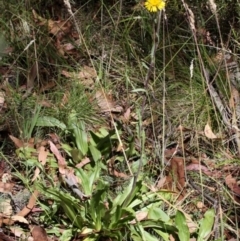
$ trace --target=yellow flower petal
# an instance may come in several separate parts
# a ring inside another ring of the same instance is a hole
[[[160,10],[164,9],[165,5],[165,1],[161,0],[148,0],[145,2],[145,6],[148,11],[153,12],[158,12],[156,11]]]

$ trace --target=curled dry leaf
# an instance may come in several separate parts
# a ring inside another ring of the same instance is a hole
[[[213,132],[209,124],[207,123],[204,129],[204,133],[207,138],[212,139],[217,139],[217,137]]]

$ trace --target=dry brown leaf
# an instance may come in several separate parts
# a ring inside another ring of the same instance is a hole
[[[177,128],[178,131],[184,132],[193,131],[193,130],[185,127],[181,125],[180,124]]]
[[[22,216],[14,215],[15,216],[11,216],[11,218],[14,222],[18,221],[16,222],[26,223],[24,224],[29,224],[27,220]]]
[[[92,88],[94,84],[94,81],[97,76],[96,70],[92,67],[90,67],[85,65],[79,72],[71,72],[64,70],[62,70],[62,75],[66,76],[65,77],[74,79],[79,80],[81,84],[88,88]]]
[[[166,176],[163,177],[158,180],[160,181],[158,181],[156,186],[158,190],[163,187],[166,181]]]
[[[212,139],[217,139],[217,137],[213,132],[209,124],[207,123],[204,129],[204,133],[207,138]]]
[[[170,234],[169,239],[171,241],[176,241],[176,240],[172,234]]]
[[[14,183],[8,183],[0,182],[0,192],[7,193],[11,192],[14,186]]]
[[[111,96],[106,94],[102,91],[100,90],[96,92],[95,97],[97,101],[97,103],[100,108],[101,112],[110,112],[114,107],[114,102],[113,102],[111,97],[109,97]]]
[[[95,97],[97,101],[97,103],[99,107],[101,112],[105,113],[106,112],[114,112],[118,113],[122,112],[123,108],[119,106],[116,106],[113,100],[112,99],[111,95],[109,94],[104,93],[102,90],[98,90],[95,94]]]
[[[35,87],[34,86],[34,82],[36,77],[37,77],[38,68],[38,64],[36,61],[32,66],[30,70],[29,71],[28,75],[27,76],[27,89]]]
[[[158,117],[158,115],[153,115],[152,117],[148,118],[147,119],[143,121],[142,125],[145,126],[147,126],[151,124],[155,121],[157,121]]]
[[[41,164],[43,167],[46,163],[47,159],[47,157],[49,153],[47,150],[46,151],[44,146],[40,146],[39,150],[37,151],[39,152],[38,156],[38,160]],[[39,175],[40,171],[41,170],[37,167],[35,170],[34,175],[32,179],[32,182],[36,180]]]
[[[60,137],[55,133],[49,133],[48,136],[50,136],[51,140],[54,144],[59,144],[60,142]]]
[[[112,159],[108,164],[108,168],[109,174],[117,177],[124,178],[128,178],[129,176],[127,174],[116,171],[114,167],[114,160]]]
[[[33,15],[35,19],[35,21],[37,21],[40,26],[45,25],[47,25],[48,29],[48,32],[55,36],[56,36],[57,39],[60,40],[65,36],[70,33],[72,29],[72,25],[71,22],[63,20],[56,21],[50,20],[52,19],[47,19],[43,18],[39,15],[37,14],[35,10],[32,10]]]
[[[78,39],[74,41],[74,44],[70,43],[66,43],[62,45],[61,44],[61,48],[64,54],[66,53],[69,54],[74,54],[74,51],[76,51],[76,46],[80,46],[81,42],[80,39]],[[79,38],[79,35],[76,37]],[[72,35],[73,37],[73,34]]]
[[[136,213],[135,219],[129,222],[129,224],[135,224],[138,222],[136,221],[141,221],[146,219],[148,215],[148,211],[140,211]]]
[[[173,174],[166,176],[166,180],[164,184],[164,189],[170,190],[174,192],[178,192],[179,194],[178,200],[180,200],[184,197],[186,193],[185,186],[185,176],[184,159],[181,157],[174,156],[169,160],[171,160],[170,164],[171,172]],[[172,176],[174,176],[174,181],[172,177]]]
[[[49,81],[42,86],[41,87],[39,91],[41,93],[48,91],[56,86],[56,82],[53,80],[51,81]]]
[[[36,189],[31,196],[29,201],[27,205],[19,212],[18,212],[16,216],[20,216],[24,217],[29,214],[34,207],[39,194],[39,193]]]
[[[191,164],[187,166],[186,169],[186,170],[195,171],[200,171],[201,169],[201,173],[202,172],[209,176],[212,176],[213,173],[206,167],[200,164]]]
[[[2,214],[10,217],[13,213],[13,209],[11,204],[11,200],[10,198],[8,199],[1,200],[0,207],[0,213]]]
[[[78,78],[83,79],[95,78],[97,77],[97,73],[95,69],[91,67],[88,66],[84,66],[80,72],[78,74]]]
[[[63,96],[62,100],[61,101],[60,107],[64,107],[68,102],[69,97],[70,93],[67,91],[66,91]]]
[[[237,183],[236,179],[230,174],[231,175],[226,176],[225,179],[226,184],[231,191],[237,196],[240,197],[240,188]]]
[[[128,123],[130,119],[131,115],[131,110],[129,107],[123,115],[123,121],[124,123]]]
[[[61,155],[60,151],[59,151],[54,143],[50,141],[48,141],[49,145],[50,145],[50,149],[57,159],[58,160],[59,172],[63,175],[67,174],[66,173],[66,170],[67,164],[64,157]]]
[[[191,217],[189,215],[185,214],[186,219],[186,223],[189,229],[190,234],[191,233],[195,233],[198,228],[198,225],[192,221]]]
[[[20,238],[25,239],[26,238],[25,233],[25,232],[22,228],[18,227],[9,227],[9,228],[14,235],[14,236],[19,238],[22,237]]]
[[[46,232],[45,229],[39,226],[33,226],[31,231],[34,241],[48,241],[48,237]]]
[[[2,181],[3,183],[7,183],[11,181],[12,179],[12,175],[9,173],[4,173],[2,176]]]
[[[203,202],[199,201],[198,201],[196,205],[198,209],[203,209],[205,206]]]
[[[63,37],[71,33],[72,26],[71,22],[64,20],[54,21],[50,19],[50,20],[46,21],[48,22],[48,29],[49,33],[50,33],[57,37],[57,39],[61,40]]]
[[[40,106],[50,108],[55,106],[50,102],[46,100],[42,100],[37,103],[40,105]]]
[[[0,232],[0,241],[15,241],[13,239],[6,235],[2,232]]]
[[[10,226],[14,224],[14,221],[10,218],[2,216],[1,215],[0,222],[0,227],[4,224]]]
[[[5,97],[6,95],[4,91],[0,91],[0,108],[4,106],[5,101]]]
[[[24,146],[24,142],[21,140],[11,135],[9,135],[10,139],[12,140],[16,147],[17,148],[25,147]]]
[[[81,162],[76,165],[77,168],[81,168],[87,164],[91,162],[89,158],[87,157],[85,157]]]

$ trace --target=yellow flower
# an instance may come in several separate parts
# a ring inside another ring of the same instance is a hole
[[[158,10],[162,10],[165,6],[165,1],[161,0],[147,0],[145,3],[145,7],[146,7],[148,11],[153,12],[157,12]]]

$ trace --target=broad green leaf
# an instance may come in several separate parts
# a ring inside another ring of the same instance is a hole
[[[127,150],[126,148],[126,153],[127,157],[130,157],[134,155],[138,154],[135,148],[135,140],[133,136],[130,138],[130,140],[128,146]]]
[[[71,240],[72,236],[73,236],[73,232],[72,229],[66,229],[66,231],[65,229],[59,239],[59,241],[67,241]]]
[[[132,178],[129,184],[125,189],[123,193],[118,194],[118,196],[114,199],[113,204],[114,208],[115,207],[118,205],[122,205],[126,199],[129,195],[132,190],[132,186],[133,184],[134,178]]]
[[[81,182],[82,190],[83,188],[83,193],[86,195],[91,195],[92,191],[92,180],[90,183],[89,176],[90,175],[92,175],[86,172],[81,168],[77,169],[76,170],[76,175],[80,178]]]
[[[74,162],[74,163],[78,163],[85,157],[83,157],[81,152],[79,152],[81,151],[75,148],[74,148],[70,151],[72,159]]]
[[[67,128],[65,124],[57,119],[53,117],[49,116],[39,116],[36,122],[36,126],[45,127],[57,127],[64,131]]]
[[[153,202],[157,202],[158,199],[159,201],[159,196],[158,196],[160,192],[149,192],[145,193],[145,195],[143,195],[137,198],[136,196],[135,199],[131,201],[131,203],[127,206],[132,208],[142,203],[148,201],[149,203],[149,200],[153,200]]]
[[[186,222],[186,218],[182,212],[178,210],[176,214],[175,221],[176,226],[178,230],[178,236],[180,241],[189,241],[190,237],[190,234],[189,229]]]
[[[122,214],[122,207],[118,205],[115,210],[115,212],[111,213],[110,220],[111,218],[111,220],[109,228],[116,228],[118,222],[121,218]]]
[[[152,206],[149,211],[148,214],[148,218],[151,219],[156,220],[160,220],[167,223],[170,219],[170,218],[161,208],[157,207],[155,206],[157,205],[152,205]]]
[[[159,229],[164,230],[169,233],[175,233],[179,230],[175,227],[175,225],[170,222],[167,224],[161,221],[146,220],[142,220],[144,221],[141,221],[141,225],[146,229],[147,228],[155,228]]]
[[[119,205],[114,213],[111,213],[111,219],[110,228],[115,229],[123,227],[127,225],[128,227],[129,222],[135,219],[136,214],[134,210],[130,208],[123,208],[120,206]]]
[[[86,155],[86,154],[88,150],[88,144],[87,133],[86,131],[84,122],[78,120],[76,111],[72,110],[68,118],[68,128],[70,132],[72,132],[73,137],[74,135],[76,145],[79,150],[81,151],[82,155]]]
[[[132,187],[131,185],[131,189],[129,197],[126,198],[123,204],[125,204],[123,205],[127,207],[131,206],[131,203],[135,201],[134,200],[140,197],[141,198],[142,198],[141,194],[141,190],[143,185],[142,184],[142,180],[138,181],[137,181],[134,189],[132,191]]]
[[[95,162],[95,163],[100,160],[101,160],[101,154],[99,150],[92,145],[90,145],[89,148],[92,156]]]
[[[169,233],[164,232],[158,229],[153,229],[155,232],[163,238],[163,240],[168,241],[169,241]]]
[[[18,148],[16,151],[17,155],[18,155],[18,157],[26,159],[30,159],[31,158],[32,158],[32,160],[34,155],[32,154],[36,154],[37,150],[33,148],[29,147],[21,147],[22,148]],[[37,157],[36,158],[37,160]]]
[[[76,174],[81,180],[81,185],[83,189],[84,194],[88,195],[92,195],[92,193],[94,185],[93,185],[99,178],[101,170],[102,167],[100,162],[98,161],[95,165],[93,169],[91,170],[85,171],[81,168],[76,168]]]
[[[97,234],[93,234],[95,235],[92,235],[89,237],[84,238],[84,241],[95,241],[99,240],[99,238]]]
[[[73,131],[77,147],[82,153],[82,155],[86,155],[86,154],[88,151],[88,145],[87,134],[85,129],[85,125],[81,120],[80,122],[73,124],[72,123]]]
[[[103,203],[104,195],[106,191],[105,189],[100,189],[102,190],[97,190],[97,192],[93,194],[93,195],[90,201],[90,206],[88,211],[92,217],[93,220],[95,224],[95,230],[100,231],[101,229],[101,222],[102,218],[104,215],[106,211],[105,205],[104,207]]]
[[[131,225],[130,227],[130,231],[131,239],[135,241],[142,241],[142,239],[140,235],[139,234],[138,225]]]
[[[142,236],[143,234],[143,240],[150,241],[159,241],[159,238],[156,237],[152,235],[146,231],[144,229]]]
[[[111,151],[115,142],[118,140],[116,135],[115,130],[109,132],[109,133],[102,130],[103,134],[99,133],[100,132],[95,133],[90,131],[91,137],[90,141],[91,145],[95,146],[101,153],[103,155],[109,155],[109,154]]]
[[[201,221],[200,227],[198,233],[198,237],[197,241],[205,241],[208,239],[209,233],[210,235],[214,223],[214,219],[215,213],[213,209],[209,209],[204,215],[204,217]]]
[[[84,225],[83,219],[80,214],[80,212],[82,208],[80,205],[79,200],[75,198],[68,193],[64,193],[56,188],[46,188],[40,184],[38,184],[37,187],[40,191],[41,192],[48,197],[49,197],[59,203],[63,209],[65,214],[70,220],[73,225],[79,228],[82,228],[82,225]]]

